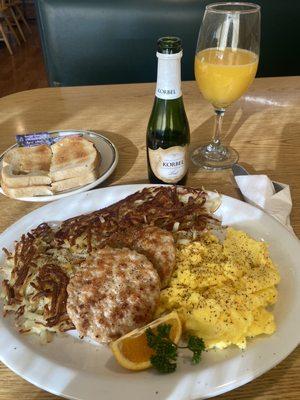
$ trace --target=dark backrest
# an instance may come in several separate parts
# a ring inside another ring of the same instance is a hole
[[[193,65],[194,55],[199,27],[202,19],[205,6],[214,1],[190,0],[36,0],[37,12],[42,44],[50,86],[63,86],[156,81],[156,42],[159,37],[167,35],[175,35],[182,38],[184,53],[182,64],[182,80],[194,80]],[[261,54],[258,76],[298,75],[300,70],[298,58],[298,27],[300,11],[300,2],[293,0],[264,0],[256,2],[262,6],[262,31]]]

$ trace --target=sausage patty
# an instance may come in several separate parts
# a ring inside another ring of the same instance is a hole
[[[87,261],[83,263],[79,271],[70,279],[67,289],[68,293],[67,308],[68,314],[81,336],[88,336],[99,342],[109,342],[131,331],[148,323],[152,320],[159,299],[160,289],[160,280],[157,272],[150,261],[143,255],[127,248],[117,249],[106,247],[93,254]]]
[[[141,228],[132,228],[113,234],[105,243],[112,247],[127,247],[145,255],[150,260],[157,271],[161,280],[161,284],[162,288],[166,287],[171,277],[175,264],[175,258],[176,252],[174,240],[172,233],[168,232],[168,231],[155,226],[148,226]]]

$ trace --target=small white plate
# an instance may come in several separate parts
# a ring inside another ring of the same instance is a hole
[[[52,343],[41,345],[36,337],[18,334],[10,318],[3,318],[0,305],[0,360],[16,373],[35,385],[54,394],[77,400],[111,400],[115,399],[130,400],[136,399],[149,400],[187,400],[208,398],[229,391],[254,379],[275,366],[292,352],[299,342],[300,310],[300,242],[277,221],[260,210],[228,196],[222,196],[222,204],[215,215],[223,218],[223,223],[244,230],[257,239],[263,239],[270,244],[271,257],[278,266],[282,279],[278,286],[279,296],[274,312],[277,328],[276,332],[271,336],[263,335],[248,341],[247,349],[242,351],[235,347],[222,350],[211,350],[203,354],[201,364],[194,366],[187,360],[180,358],[177,371],[168,375],[157,374],[153,369],[134,373],[121,368],[114,359],[107,346],[97,345],[86,340],[80,340],[74,332],[56,336]],[[26,215],[0,235],[0,248],[13,249],[14,243],[21,235],[45,221],[60,221],[80,214],[94,211],[107,206],[149,185],[124,185],[104,188],[83,193],[51,203]],[[0,265],[3,261],[3,255],[0,256]]]
[[[78,188],[66,190],[52,196],[42,196],[24,197],[16,199],[17,200],[32,202],[47,202],[60,199],[71,195],[87,191],[97,186],[108,178],[112,174],[116,167],[118,162],[118,152],[116,146],[107,138],[101,134],[89,131],[77,130],[60,130],[58,131],[52,131],[47,133],[51,134],[60,135],[61,133],[62,138],[68,135],[79,135],[93,142],[101,157],[101,163],[99,169],[99,178],[94,181],[93,182]],[[0,156],[0,172],[2,167],[2,160],[4,155],[10,150],[18,146],[17,143],[9,148],[3,153]],[[5,194],[0,186],[0,193]]]

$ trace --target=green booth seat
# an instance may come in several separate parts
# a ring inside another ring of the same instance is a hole
[[[198,32],[206,5],[214,1],[200,0],[36,0],[36,5],[41,42],[50,86],[64,86],[144,82],[156,81],[156,42],[159,37],[169,35],[182,37],[184,53],[182,64],[182,80],[194,80],[193,64]],[[299,34],[298,29],[300,10],[300,1],[292,0],[264,0],[255,2],[262,6],[262,24],[261,53],[258,76],[276,76],[299,75],[300,69],[298,43]]]

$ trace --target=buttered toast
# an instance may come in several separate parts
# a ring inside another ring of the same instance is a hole
[[[93,144],[93,143],[81,137],[68,137],[51,146],[52,154],[52,160],[50,168],[50,175],[53,182],[73,178],[82,174],[86,174],[96,169],[100,163],[100,156]]]
[[[10,165],[14,171],[20,173],[24,173],[24,174],[36,171],[44,171],[49,172],[52,158],[52,152],[50,147],[46,145],[39,145],[32,147],[16,147],[7,152],[4,156],[2,163],[3,167],[7,165]]]
[[[101,160],[100,155],[92,142],[79,136],[66,137],[51,146],[41,145],[30,147],[16,147],[7,152],[3,158],[2,162],[1,179],[1,185],[4,193],[10,197],[15,198],[38,196],[50,196],[57,193],[86,185],[96,180],[99,176],[99,167]]]

